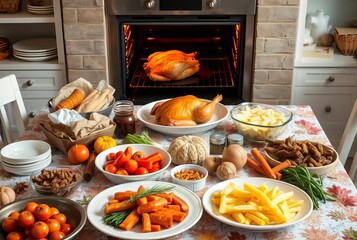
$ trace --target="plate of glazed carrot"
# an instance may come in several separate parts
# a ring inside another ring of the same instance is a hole
[[[114,186],[103,191],[94,197],[90,202],[87,209],[88,218],[92,225],[100,231],[107,235],[123,239],[160,239],[169,237],[178,234],[187,230],[196,224],[202,216],[203,210],[202,204],[200,198],[193,192],[181,186],[172,183],[152,181],[137,181]]]

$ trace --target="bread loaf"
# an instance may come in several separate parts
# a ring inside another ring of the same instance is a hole
[[[95,100],[91,100],[88,104],[83,107],[82,110],[84,112],[90,112],[98,110],[100,110],[99,106],[100,107],[102,106],[106,103],[103,103],[107,96],[110,92],[110,90],[108,89],[104,89],[100,94]]]
[[[57,110],[64,108],[66,109],[70,109],[70,110],[76,107],[81,103],[84,98],[84,96],[81,90],[77,88],[73,90],[73,91],[69,97],[61,101],[55,108]]]

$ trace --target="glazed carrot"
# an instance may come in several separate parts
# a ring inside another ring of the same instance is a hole
[[[147,198],[148,203],[149,202],[157,200],[162,198],[162,197],[155,195],[148,195]]]
[[[120,202],[116,199],[112,199],[108,201],[108,204],[112,204]]]
[[[265,159],[260,153],[257,148],[252,148],[251,153],[257,161],[261,166],[265,172],[267,176],[269,176],[271,178],[276,179],[276,176],[274,172],[269,165]]]
[[[117,192],[114,194],[114,198],[118,200],[119,201],[129,200],[127,199],[131,198],[129,197],[134,195],[138,192],[132,191],[126,191],[124,192]]]
[[[151,225],[151,230],[152,232],[156,232],[161,230],[161,226],[160,225],[152,224]]]
[[[165,206],[165,208],[172,209],[172,210],[181,211],[180,206],[178,205],[170,205],[172,204]]]
[[[137,213],[136,209],[133,209],[130,213],[119,226],[119,228],[120,228],[127,231],[134,227],[139,220],[139,215]]]
[[[277,172],[274,171],[275,175],[276,175],[276,179],[279,180],[281,179],[282,175],[281,173]]]
[[[162,160],[162,156],[160,152],[156,152],[144,158],[140,159],[141,160],[148,161],[152,161],[153,163],[158,162]]]
[[[163,198],[160,198],[160,199],[152,201],[149,201],[148,203],[138,206],[137,210],[138,214],[154,212],[158,210],[160,208],[168,204],[167,200]]]
[[[151,232],[151,226],[150,215],[147,213],[143,213],[142,216],[142,232]]]
[[[289,160],[286,160],[280,163],[271,169],[275,172],[278,172],[283,169],[287,168],[291,166],[291,164]]]
[[[170,193],[165,193],[155,194],[155,196],[158,196],[164,198],[170,203],[172,202],[172,197],[173,199],[174,193],[172,192],[168,192]]]
[[[125,200],[120,202],[111,204],[107,204],[105,207],[106,214],[110,214],[109,213],[121,211],[136,207],[136,203],[135,202],[131,203],[127,203],[127,201]]]
[[[139,193],[139,192],[144,190],[144,188],[141,184],[138,188],[137,193]]]
[[[189,208],[187,204],[176,196],[174,195],[172,199],[172,204],[177,205],[181,206],[180,207],[180,209],[182,212],[186,212]]]
[[[157,224],[162,226],[163,227],[168,228],[172,227],[173,223],[173,217],[171,215],[165,214],[154,213],[150,213],[150,219],[152,224]]]
[[[248,157],[247,160],[246,164],[248,164],[246,165],[252,168],[264,176],[268,177],[265,172],[259,164],[255,161]]]
[[[139,198],[137,201],[136,199],[136,204],[139,206],[147,203],[148,202],[147,197],[142,197],[143,198]]]
[[[162,208],[156,212],[159,213],[166,213],[172,216],[174,221],[178,222],[182,222],[185,218],[186,217],[186,213],[179,211],[174,210],[166,208]]]

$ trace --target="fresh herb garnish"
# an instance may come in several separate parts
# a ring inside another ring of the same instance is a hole
[[[155,185],[155,186],[148,188],[143,188],[145,189],[132,196],[131,195],[127,202],[127,203],[131,203],[143,197],[150,195],[159,193],[163,193],[169,191],[175,187],[173,186],[163,186]]]
[[[312,200],[314,209],[319,209],[319,199],[324,203],[327,201],[334,201],[333,196],[324,190],[323,185],[322,177],[315,174],[311,175],[307,168],[303,166],[295,166],[297,167],[292,167],[281,170],[282,176],[281,180],[297,186],[308,194]]]
[[[132,210],[133,209],[128,209],[126,210],[121,211],[117,212],[114,212],[103,216],[103,220],[107,225],[111,225],[117,228],[119,227],[119,226],[125,219],[130,213]]]

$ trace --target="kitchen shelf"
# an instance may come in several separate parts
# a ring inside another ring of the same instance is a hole
[[[23,22],[30,23],[54,23],[55,21],[54,15],[44,15],[32,14],[26,11],[26,9],[24,10],[22,10],[17,13],[13,14],[0,14],[0,24],[5,23],[15,23],[13,24],[20,23],[25,23]]]
[[[18,69],[25,70],[50,70],[48,69],[56,70],[60,70],[65,69],[65,68],[64,64],[58,63],[58,59],[56,58],[51,60],[45,61],[35,62],[25,61],[18,59],[13,56],[9,56],[9,57],[0,61],[0,71],[3,70],[20,70]]]

